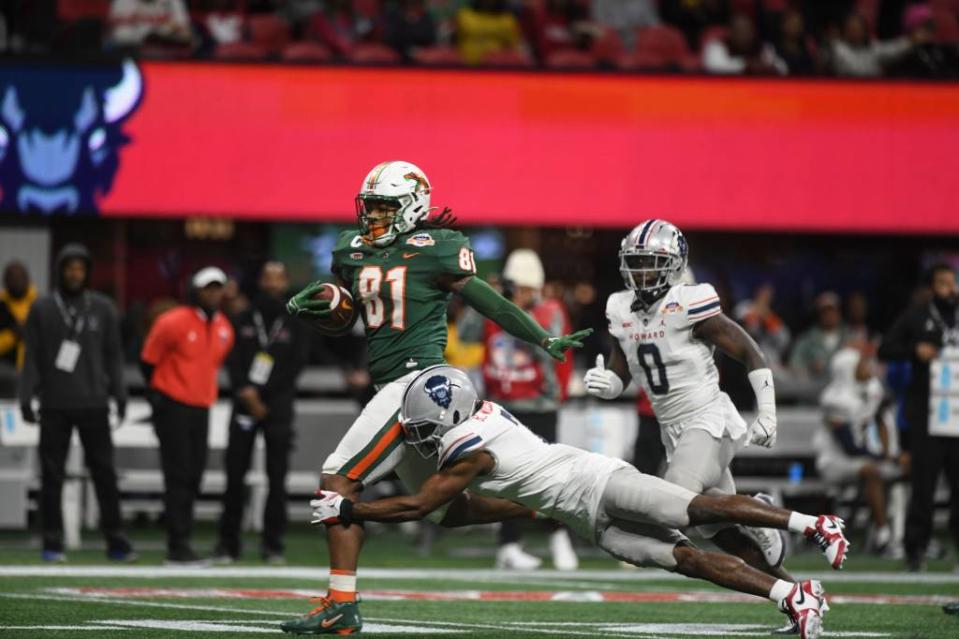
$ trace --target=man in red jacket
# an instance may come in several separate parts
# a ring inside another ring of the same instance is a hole
[[[141,353],[141,364],[148,387],[148,395],[153,411],[154,426],[158,437],[165,486],[164,503],[168,547],[167,564],[194,565],[202,562],[190,546],[194,502],[199,490],[208,450],[209,410],[218,397],[217,372],[233,346],[234,334],[231,324],[219,310],[227,278],[220,268],[206,267],[195,273],[191,283],[190,304],[178,306],[160,315],[150,330]]]

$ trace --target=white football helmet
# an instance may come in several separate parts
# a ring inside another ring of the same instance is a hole
[[[443,363],[426,368],[410,381],[402,400],[400,419],[406,443],[414,447],[422,456],[429,458],[437,453],[439,442],[446,432],[470,418],[476,411],[480,404],[476,389],[466,374],[460,370]]]
[[[431,185],[424,172],[412,163],[401,161],[388,161],[375,166],[366,176],[356,198],[356,207],[358,222],[364,238],[370,243],[376,246],[387,246],[399,235],[413,229],[429,214]],[[384,218],[372,219],[370,214],[378,205],[397,211],[392,215]]]
[[[619,253],[620,261],[620,271],[626,287],[636,293],[636,302],[641,309],[648,309],[673,286],[681,282],[687,266],[688,248],[685,238],[679,229],[665,220],[649,219],[635,227],[622,241]]]

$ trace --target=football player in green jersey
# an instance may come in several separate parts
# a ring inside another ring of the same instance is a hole
[[[341,233],[333,252],[332,270],[341,285],[352,291],[365,323],[369,352],[371,377],[377,391],[323,465],[321,487],[355,500],[360,491],[394,470],[412,493],[436,470],[420,455],[407,453],[399,417],[402,396],[409,382],[419,370],[442,362],[447,340],[446,308],[453,292],[462,296],[466,302],[514,336],[541,347],[556,359],[563,360],[567,349],[581,346],[590,329],[563,336],[550,336],[538,323],[476,276],[474,256],[467,237],[443,224],[429,223],[431,185],[422,171],[412,163],[393,161],[379,164],[366,176],[356,199],[358,229]],[[281,625],[283,631],[299,634],[349,634],[363,627],[356,600],[356,570],[364,532],[360,525],[345,526],[327,525],[331,573],[328,593],[309,614]],[[442,525],[453,526],[530,516],[530,511],[512,502],[472,495],[452,501],[432,517]],[[289,313],[313,318],[329,315],[329,301],[311,299],[322,283],[310,284],[289,301]]]

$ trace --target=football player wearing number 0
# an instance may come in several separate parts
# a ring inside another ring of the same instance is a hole
[[[466,302],[514,336],[540,347],[561,361],[567,348],[579,347],[592,330],[556,337],[550,335],[532,318],[475,276],[474,256],[467,238],[444,223],[450,220],[448,209],[429,222],[431,184],[419,168],[407,162],[394,161],[378,164],[364,179],[356,200],[358,228],[341,234],[333,251],[332,269],[340,284],[351,291],[364,319],[369,351],[371,378],[378,391],[322,466],[321,488],[355,499],[361,490],[394,471],[412,493],[436,469],[405,446],[399,415],[402,394],[419,369],[442,363],[447,339],[446,308],[453,292],[462,296]],[[363,539],[363,527],[326,526],[331,570],[329,592],[307,616],[282,624],[283,631],[301,634],[345,634],[358,631],[362,625],[356,601],[356,570]],[[498,521],[522,516],[526,510],[509,501],[480,497],[456,500],[433,515],[436,522],[449,526]],[[291,314],[320,318],[330,315],[329,300],[312,299],[323,283],[316,282],[291,298],[287,308]]]
[[[610,334],[615,338],[608,364],[600,357],[584,378],[588,393],[607,400],[618,397],[632,378],[647,392],[661,426],[668,464],[665,479],[697,493],[736,494],[735,486],[729,465],[736,452],[750,443],[772,448],[776,440],[776,410],[773,377],[758,346],[742,328],[722,313],[716,290],[709,284],[688,285],[680,283],[687,264],[687,242],[679,229],[664,220],[649,219],[634,228],[622,241],[619,253],[621,273],[627,289],[610,295],[606,310]],[[731,526],[705,526],[697,530],[721,548],[744,559],[749,564],[781,579],[792,580],[782,568],[784,546],[779,531]],[[745,365],[758,403],[758,416],[748,427],[726,394],[719,390],[717,370],[713,358],[714,346]]]

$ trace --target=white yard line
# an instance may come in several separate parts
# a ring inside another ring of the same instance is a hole
[[[6,565],[0,567],[0,577],[88,577],[162,579],[174,577],[186,577],[199,579],[258,578],[297,579],[324,581],[328,578],[328,568],[278,567],[231,567],[175,568],[159,566],[136,566],[58,565],[54,566]],[[549,584],[555,585],[567,581],[580,583],[591,580],[618,583],[660,581],[688,581],[687,577],[659,570],[620,571],[616,570],[585,570],[572,573],[543,570],[524,572],[504,572],[495,570],[390,568],[369,568],[358,571],[361,579],[405,580],[412,581],[440,580],[524,585]],[[799,579],[817,579],[834,583],[844,583],[959,584],[959,573],[854,572],[824,571],[813,573],[797,573]]]

